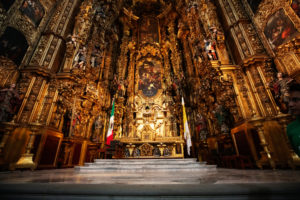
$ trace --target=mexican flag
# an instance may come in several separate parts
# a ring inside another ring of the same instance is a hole
[[[106,141],[106,145],[110,145],[110,144],[113,139],[113,134],[114,118],[114,111],[115,105],[115,101],[113,98],[113,102],[112,109],[110,117],[109,126],[106,138],[107,138]]]
[[[187,119],[185,108],[184,100],[182,96],[183,115],[183,119],[184,131],[184,137],[186,141],[187,147],[187,152],[189,156],[190,154],[190,147],[192,146],[191,137],[188,124]]]

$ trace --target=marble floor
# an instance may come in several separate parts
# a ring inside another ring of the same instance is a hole
[[[265,200],[298,200],[300,193],[300,170],[248,170],[226,169],[219,168],[215,169],[192,171],[143,171],[123,171],[97,172],[93,171],[87,172],[81,172],[72,168],[64,169],[26,171],[0,172],[0,200],[6,200],[19,199],[32,200],[96,200],[171,200],[175,199],[180,200],[205,200],[209,199],[218,200],[252,200],[256,199]]]
[[[266,183],[300,183],[300,170],[243,170],[218,168],[214,170],[209,170],[185,172],[160,171],[144,172],[143,171],[137,172],[92,172],[79,172],[72,168],[67,169],[39,170],[32,171],[26,170],[8,172],[10,171],[0,172],[0,184],[39,183],[49,183],[62,184],[66,183],[71,184],[138,184],[142,185],[157,184],[231,184],[242,184],[249,183],[247,184]]]

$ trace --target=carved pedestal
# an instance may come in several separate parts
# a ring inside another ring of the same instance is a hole
[[[14,164],[10,166],[10,169],[13,170],[20,168],[29,168],[32,170],[34,170],[37,166],[33,159],[34,154],[31,153],[36,135],[40,127],[39,128],[38,124],[31,124],[30,126],[30,130],[29,139],[27,144],[25,153],[21,155],[20,159]]]

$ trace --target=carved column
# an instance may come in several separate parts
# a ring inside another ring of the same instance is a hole
[[[112,74],[111,64],[112,60],[113,48],[113,44],[109,43],[106,49],[106,51],[105,55],[106,55],[105,59],[104,74],[104,78],[103,76],[104,81],[108,83],[109,78],[113,79],[113,76],[110,77],[109,75]]]
[[[0,34],[2,34],[2,27],[4,27],[3,24],[5,23],[7,16],[6,12],[4,8],[0,8]]]
[[[47,88],[47,91],[45,95],[44,101],[42,104],[42,108],[37,118],[37,122],[41,124],[45,124],[45,125],[49,126],[51,117],[54,110],[54,105],[57,101],[58,97],[58,92],[55,83],[51,82],[50,82]]]
[[[178,77],[179,77],[181,61],[179,51],[177,47],[177,39],[175,31],[175,22],[173,21],[168,24],[168,30],[170,37],[169,35],[171,46],[171,53],[172,51],[171,58],[172,64],[174,72],[174,74]]]
[[[129,41],[129,33],[130,35],[128,24],[127,26],[126,22],[123,22],[123,27],[124,25],[123,31],[123,35],[122,42],[120,47],[121,51],[118,63],[118,71],[119,77],[121,80],[125,80],[126,70],[128,75],[128,73],[129,67],[127,63],[128,63],[128,55],[129,51],[128,47]]]
[[[30,61],[29,66],[36,66],[47,69],[47,70],[55,72],[58,70],[60,63],[56,63],[62,60],[62,57],[60,56],[63,52],[62,53],[64,42],[64,38],[66,38],[67,31],[71,21],[73,13],[78,4],[79,0],[68,0],[59,2],[55,12],[53,16],[52,16],[43,36],[41,38],[37,47],[34,52],[33,56]]]
[[[22,89],[21,92],[24,96],[24,98],[18,114],[16,118],[16,122],[25,123],[27,123],[31,114],[35,101],[36,98],[39,92],[40,86],[42,81],[40,77],[38,80],[38,78],[27,72],[28,73],[23,72],[22,75],[22,77],[19,83]],[[34,91],[33,89],[34,86]]]
[[[32,170],[34,170],[35,169],[37,165],[33,160],[33,156],[34,156],[31,152],[33,147],[36,136],[37,135],[41,128],[38,124],[30,124],[29,127],[29,137],[28,141],[26,145],[26,150],[24,154],[22,154],[18,161],[10,166],[10,170],[14,170],[17,168],[29,168]]]
[[[225,29],[228,35],[230,40],[230,44],[236,47],[237,51],[233,51],[236,61],[244,67],[247,77],[248,82],[250,86],[250,91],[252,92],[258,112],[258,116],[269,116],[276,115],[277,111],[276,106],[268,86],[267,80],[271,78],[272,74],[265,73],[269,59],[265,52],[252,23],[242,5],[239,0],[231,0],[227,1],[223,0],[218,1],[222,13],[225,24]]]
[[[71,20],[71,17],[78,1],[76,0],[70,0],[68,1],[64,1],[59,4],[54,14],[51,18],[47,28],[45,32],[46,34],[42,36],[28,66],[27,65],[26,70],[34,72],[35,71],[41,71],[36,74],[40,74],[46,77],[49,77],[49,73],[57,71],[60,63],[56,62],[62,59],[60,56],[64,41],[63,40],[66,34],[67,29]],[[51,104],[53,96],[46,95],[50,93],[53,95],[48,89],[49,85],[44,78],[40,77],[34,77],[35,81],[30,94],[25,100],[28,99],[27,104],[24,108],[23,113],[19,113],[18,119],[22,122],[29,121],[29,122],[38,121],[45,123],[50,113],[48,113],[49,109],[47,105]],[[43,106],[46,102],[46,107]],[[47,96],[46,100],[44,98]],[[35,76],[37,75],[31,74]]]
[[[16,124],[15,123],[7,122],[2,122],[1,124],[1,128],[3,125],[4,129],[4,132],[1,139],[0,146],[0,165],[1,167],[4,163],[5,165],[4,152],[4,148],[7,142],[9,137],[10,137],[10,135],[15,128],[16,128]]]
[[[132,42],[129,42],[128,47],[130,51],[129,63],[128,70],[128,79],[127,77],[128,86],[127,90],[129,99],[129,103],[132,104],[134,103],[135,85],[135,71],[134,73],[135,67],[134,55],[135,53],[136,44],[133,40]]]
[[[253,121],[253,125],[257,128],[258,133],[261,143],[260,145],[263,147],[263,151],[259,153],[261,153],[262,158],[257,164],[258,167],[261,168],[265,161],[269,162],[269,163],[273,170],[274,169],[276,168],[276,165],[272,154],[269,148],[269,144],[268,144],[266,139],[265,136],[263,127],[263,123],[261,119],[256,119],[258,120]]]
[[[188,45],[187,37],[183,36],[185,37],[182,37],[182,39],[184,54],[183,52],[186,62],[187,72],[187,76],[189,77],[193,77],[194,73],[193,69],[194,69],[193,63],[191,57],[191,52],[189,48],[189,43]]]
[[[241,109],[243,119],[250,119],[250,118],[259,116],[258,114],[258,110],[255,103],[253,94],[251,92],[250,87],[247,81],[245,80],[247,79],[241,68],[237,65],[234,71],[233,76],[232,76],[237,100]]]
[[[17,68],[16,64],[9,59],[5,57],[1,56],[0,57],[0,87],[4,87],[12,84],[16,84],[17,79],[19,76],[19,72],[17,69]]]
[[[290,122],[290,120],[291,116],[286,116],[282,115],[284,116],[279,116],[278,119],[280,123],[283,127],[284,138],[289,150],[289,157],[287,158],[288,160],[288,165],[293,169],[295,169],[295,164],[299,162],[300,160],[300,159],[297,155],[292,148],[291,144],[288,138],[287,131],[287,126]]]

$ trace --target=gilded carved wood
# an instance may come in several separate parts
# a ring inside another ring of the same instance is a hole
[[[22,100],[19,110],[15,114],[13,123],[24,125],[36,124],[49,127],[64,134],[64,148],[61,162],[67,166],[71,163],[73,143],[80,141],[83,146],[87,141],[98,143],[104,147],[112,101],[115,100],[114,139],[124,143],[124,157],[150,157],[167,156],[179,158],[184,157],[183,121],[181,99],[186,102],[187,116],[193,141],[193,157],[207,147],[208,139],[214,138],[220,145],[230,141],[230,130],[240,124],[251,123],[259,133],[260,144],[263,150],[260,154],[263,159],[257,161],[257,166],[269,165],[274,168],[277,166],[278,150],[272,142],[277,141],[271,134],[272,126],[277,127],[279,119],[286,119],[274,95],[273,84],[277,82],[276,71],[281,72],[299,81],[299,17],[292,7],[289,0],[265,0],[261,2],[256,11],[252,11],[246,0],[227,0],[207,1],[203,0],[175,1],[111,1],[75,0],[53,1],[39,0],[45,12],[38,24],[19,9],[24,1],[17,1],[7,10],[0,8],[0,37],[7,27],[13,27],[24,35],[29,46],[20,66],[16,66],[10,59],[0,57],[0,83],[2,87],[15,83]],[[283,40],[271,41],[272,20],[281,19],[293,27],[293,34]],[[85,149],[79,159],[83,162]]]

